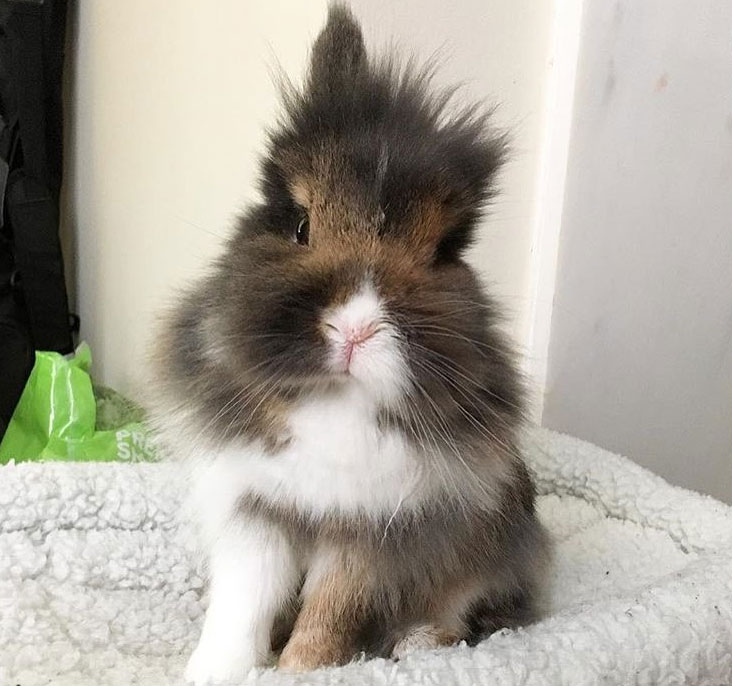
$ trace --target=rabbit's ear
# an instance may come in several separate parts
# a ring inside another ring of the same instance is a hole
[[[327,22],[316,40],[312,50],[309,72],[308,89],[311,93],[324,94],[336,94],[367,67],[367,58],[361,28],[346,5],[335,3],[329,6]]]

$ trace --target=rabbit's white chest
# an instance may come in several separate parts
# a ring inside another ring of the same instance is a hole
[[[376,409],[366,398],[354,393],[333,398],[308,401],[299,406],[290,416],[291,441],[276,455],[267,454],[260,446],[231,447],[219,454],[208,470],[205,481],[209,482],[207,500],[213,498],[223,502],[249,494],[258,496],[270,504],[299,510],[316,516],[329,513],[354,514],[376,517],[392,514],[396,509],[416,506],[428,493],[430,480],[415,450],[397,431],[379,429]]]
[[[346,512],[362,511],[376,515],[392,511],[405,499],[414,500],[423,484],[425,474],[412,446],[396,431],[379,429],[375,408],[359,397],[349,396],[328,401],[316,401],[305,404],[293,414],[290,424],[293,440],[286,450],[269,463],[261,463],[261,482],[251,484],[263,495],[290,500],[293,504],[318,512],[334,509]]]

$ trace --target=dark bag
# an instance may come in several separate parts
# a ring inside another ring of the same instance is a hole
[[[32,367],[35,349],[52,350],[65,354],[73,350],[72,328],[64,279],[64,268],[58,233],[59,214],[58,207],[62,173],[62,76],[67,0],[0,0],[0,380],[0,438],[5,429]]]

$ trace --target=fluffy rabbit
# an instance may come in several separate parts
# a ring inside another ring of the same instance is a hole
[[[499,628],[524,624],[536,617],[539,592],[549,556],[547,538],[535,515],[533,486],[517,447],[523,407],[522,388],[510,346],[497,328],[497,310],[463,257],[492,189],[506,145],[474,107],[449,115],[447,95],[430,95],[427,75],[367,58],[360,29],[347,9],[335,4],[315,45],[304,89],[284,88],[284,117],[270,133],[261,171],[261,201],[248,209],[209,275],[191,288],[166,318],[154,362],[156,395],[151,410],[165,446],[189,466],[194,510],[210,570],[210,601],[199,645],[189,662],[185,678],[199,685],[240,678],[253,666],[267,664],[280,646],[279,667],[298,671],[347,662],[361,653],[398,657],[411,649],[476,640]]]

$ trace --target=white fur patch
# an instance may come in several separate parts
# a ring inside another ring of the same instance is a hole
[[[396,659],[402,659],[411,653],[417,651],[433,650],[444,645],[440,631],[434,626],[425,624],[414,627],[401,639],[397,642],[392,651],[392,657]]]
[[[400,338],[397,330],[386,318],[382,303],[372,283],[367,280],[357,293],[342,305],[327,312],[324,318],[325,332],[331,344],[330,367],[336,372],[346,372],[363,386],[364,390],[382,403],[396,403],[403,395],[409,384],[408,366],[400,349]]]
[[[292,438],[288,446],[276,455],[267,454],[259,444],[229,447],[217,454],[214,460],[200,463],[194,475],[194,508],[205,516],[209,536],[215,536],[217,528],[230,517],[238,499],[247,494],[255,494],[272,504],[295,508],[317,516],[332,513],[352,514],[359,513],[375,518],[391,514],[398,508],[416,507],[432,491],[434,480],[424,467],[424,461],[398,431],[380,429],[377,420],[378,404],[356,383],[345,383],[339,393],[302,402],[290,415],[289,426]]]
[[[189,661],[185,674],[186,680],[198,686],[241,681],[253,666],[266,664],[270,656],[270,632],[276,613],[293,594],[300,575],[300,570],[294,553],[284,535],[275,528],[261,522],[248,522],[239,520],[224,527],[213,544],[210,556],[211,585],[210,600],[200,641]]]

